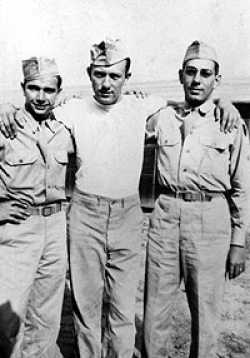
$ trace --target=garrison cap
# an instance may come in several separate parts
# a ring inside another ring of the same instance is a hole
[[[183,66],[188,60],[195,59],[207,59],[213,61],[218,64],[218,58],[215,49],[203,42],[199,41],[195,41],[189,45],[186,51],[183,62]]]
[[[109,66],[119,62],[126,59],[130,60],[128,54],[124,45],[120,39],[108,39],[107,37],[107,39],[103,41],[98,44],[94,44],[91,48],[90,53],[91,60],[91,64],[96,65],[105,66]]]
[[[59,75],[59,71],[56,63],[54,59],[53,58],[39,57],[32,57],[30,58],[22,61],[22,66],[24,78],[27,81],[33,80],[37,79],[41,77],[54,76],[52,77],[57,76]]]

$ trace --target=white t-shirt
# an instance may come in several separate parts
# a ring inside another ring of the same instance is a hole
[[[76,176],[76,187],[80,190],[92,194],[99,195],[115,199],[122,198],[137,193],[142,165],[144,144],[146,119],[152,114],[164,106],[166,102],[161,98],[151,96],[145,99],[138,99],[133,96],[122,96],[119,102],[110,106],[102,106],[92,98],[78,99],[73,99],[63,106],[56,108],[54,112],[57,120],[61,121],[72,130],[74,135],[76,144],[78,168]]]

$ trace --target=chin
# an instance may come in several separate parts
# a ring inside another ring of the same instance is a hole
[[[192,106],[198,106],[204,103],[206,101],[204,100],[203,99],[198,97],[199,96],[189,96],[191,97],[187,98],[187,102]]]
[[[98,102],[104,105],[111,105],[115,103],[117,101],[113,99],[111,99],[100,98],[99,97]]]

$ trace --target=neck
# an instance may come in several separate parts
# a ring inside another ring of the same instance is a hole
[[[93,98],[98,107],[99,107],[107,111],[113,108],[116,104],[120,102],[122,98],[122,96],[119,97],[117,101],[111,104],[105,104],[101,103],[97,100],[95,96],[93,96]]]
[[[187,107],[192,108],[194,109],[199,107],[206,103],[211,101],[212,100],[211,97],[208,97],[207,99],[203,101],[193,100],[192,100],[185,98],[185,102]]]
[[[49,113],[47,113],[43,115],[39,115],[33,112],[29,106],[25,104],[25,108],[26,110],[34,119],[35,120],[40,123],[50,118],[51,114],[51,112]]]

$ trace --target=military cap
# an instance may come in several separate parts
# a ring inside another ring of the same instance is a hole
[[[90,53],[91,60],[91,64],[96,65],[109,66],[119,62],[126,59],[130,60],[130,59],[122,42],[120,39],[106,39],[98,44],[94,44],[91,48]]]
[[[188,47],[185,54],[183,62],[183,66],[188,60],[195,59],[207,59],[213,61],[218,64],[218,59],[215,49],[203,42],[199,41],[194,41]]]
[[[30,58],[22,61],[22,66],[24,78],[27,81],[38,79],[38,78],[48,76],[57,76],[59,75],[59,71],[55,61],[53,58],[39,57],[32,57]]]

